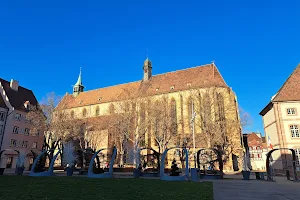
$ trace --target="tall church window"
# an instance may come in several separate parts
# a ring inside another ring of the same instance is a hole
[[[87,115],[87,111],[85,107],[82,111],[82,116],[84,119]]]
[[[74,111],[72,110],[70,114],[71,119],[74,119]]]
[[[202,123],[202,128],[205,130],[207,130],[209,127],[211,121],[211,117],[212,107],[210,97],[208,92],[207,92],[203,95],[202,102],[203,104],[201,113]]]
[[[191,134],[192,132],[192,128],[191,124],[192,126],[191,122],[193,115],[192,111],[193,113],[193,101],[192,97],[189,97],[188,100],[187,104],[188,108],[188,118],[189,128],[190,126],[189,130]]]
[[[130,106],[129,102],[125,102],[124,105],[125,103],[124,107],[125,106],[124,110],[125,112],[129,112],[130,108]]]
[[[113,104],[110,104],[109,109],[109,114],[114,114],[115,113],[115,109]]]
[[[187,105],[188,103],[188,115],[189,121],[190,121],[192,117],[193,101],[192,97],[189,97],[188,100]]]
[[[224,121],[225,119],[225,112],[224,103],[224,99],[222,95],[223,94],[217,93],[216,98],[216,104],[217,102],[216,108],[217,106],[216,111],[216,118],[220,121]]]
[[[100,115],[100,109],[98,105],[95,110],[95,115],[98,116]]]
[[[177,132],[177,111],[175,98],[174,100],[172,97],[171,102],[171,107],[170,105],[171,111],[170,109],[171,114],[170,112],[171,118],[171,128],[173,133],[176,134]]]

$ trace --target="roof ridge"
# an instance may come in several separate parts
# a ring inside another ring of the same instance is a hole
[[[32,91],[32,90],[19,85],[18,87],[21,88],[26,89],[24,90]],[[0,80],[4,81],[10,84],[10,81],[8,81],[2,78],[0,78]]]
[[[227,86],[228,86],[223,77],[219,70],[215,64],[216,63],[212,63],[213,67],[215,67],[215,68],[219,74],[222,80],[225,84]]]
[[[133,82],[122,83],[120,84],[107,86],[94,89],[90,90],[88,90],[80,93],[84,93],[94,91],[101,89],[106,89],[107,88],[119,86],[124,85],[135,83],[141,82],[141,80],[137,81],[133,81]]]
[[[299,67],[300,69],[300,62],[289,76],[281,87],[275,95],[277,95],[270,101],[272,102],[276,102],[277,100],[276,99],[284,87],[287,83],[291,77],[295,72]]]
[[[196,67],[191,67],[183,69],[173,71],[169,72],[165,72],[165,73],[158,74],[151,76],[151,78],[154,77],[163,75],[173,73],[175,73],[179,71],[183,71],[187,70],[192,69],[203,67],[205,67],[213,64],[203,64],[205,65],[194,66]],[[84,93],[94,91],[101,89],[102,89],[118,86],[125,85],[129,84],[134,83],[142,82],[142,80],[139,80],[135,81],[124,83],[113,85],[108,86],[104,87],[96,88],[97,89],[88,90],[81,93]],[[218,69],[216,68],[222,79],[226,85],[227,85],[220,73]]]
[[[198,68],[203,67],[210,65],[212,65],[211,62],[210,64],[206,64],[192,67],[190,67],[178,70],[167,72],[159,74],[157,74],[151,77],[153,77],[158,76],[171,73],[175,73],[181,71],[185,71],[186,70]]]

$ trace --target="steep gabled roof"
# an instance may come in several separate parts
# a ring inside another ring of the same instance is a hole
[[[157,75],[151,77],[150,80],[145,82],[141,81],[134,82],[93,90],[82,92],[76,97],[69,94],[65,95],[61,102],[59,104],[56,109],[64,109],[96,104],[111,102],[122,100],[126,99],[126,95],[124,96],[124,92],[133,91],[135,95],[144,96],[149,96],[167,93],[174,92],[196,88],[202,88],[215,86],[218,87],[228,87],[218,70],[215,64],[206,64],[208,65],[199,66],[182,70],[175,71]]]
[[[26,111],[24,104],[27,101],[29,101],[31,105],[37,105],[38,103],[32,91],[23,87],[19,86],[17,91],[12,90],[10,86],[10,82],[0,78],[0,81],[3,87],[11,105],[12,106],[17,110]]]
[[[279,90],[277,94],[272,101],[274,102],[287,101],[300,101],[300,63],[288,78],[281,88]]]
[[[2,95],[0,95],[0,107],[3,108],[7,108],[7,107],[2,97]]]

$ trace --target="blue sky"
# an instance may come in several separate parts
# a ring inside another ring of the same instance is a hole
[[[148,47],[149,57],[153,64],[153,73],[157,74],[209,63],[214,60],[218,68],[229,86],[236,92],[240,106],[250,113],[253,119],[253,124],[245,131],[258,131],[263,132],[262,120],[258,113],[270,100],[271,96],[275,94],[300,61],[300,39],[299,35],[300,27],[300,2],[295,0],[286,2],[273,0],[260,1],[256,0],[249,1],[211,0],[179,1],[159,0],[145,1],[141,0],[129,1],[121,0],[99,1],[33,1],[1,0],[0,5],[0,77],[9,80],[13,78],[19,80],[21,85],[32,89],[39,100],[49,92],[53,91],[60,95],[70,92],[77,79],[80,66],[83,71],[83,82],[87,90],[138,80],[142,79],[142,67]]]

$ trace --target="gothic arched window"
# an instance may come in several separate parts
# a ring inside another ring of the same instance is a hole
[[[189,97],[188,100],[187,105],[188,103],[188,114],[189,122],[191,120],[192,116],[193,102],[193,101],[192,97]]]
[[[72,110],[70,114],[71,119],[74,119],[74,111]]]
[[[217,101],[218,113],[220,120],[224,120],[225,118],[225,112],[224,103],[224,99],[222,95],[223,94],[217,93]]]
[[[109,109],[109,114],[111,114],[115,113],[115,109],[113,104],[110,104]]]
[[[171,118],[171,128],[173,133],[176,134],[177,132],[177,113],[176,102],[174,98],[171,99],[171,104],[170,108],[171,108],[170,112]]]
[[[98,116],[100,115],[100,109],[98,105],[95,110],[95,115]]]
[[[87,111],[85,107],[82,111],[82,116],[84,119],[87,115]]]

